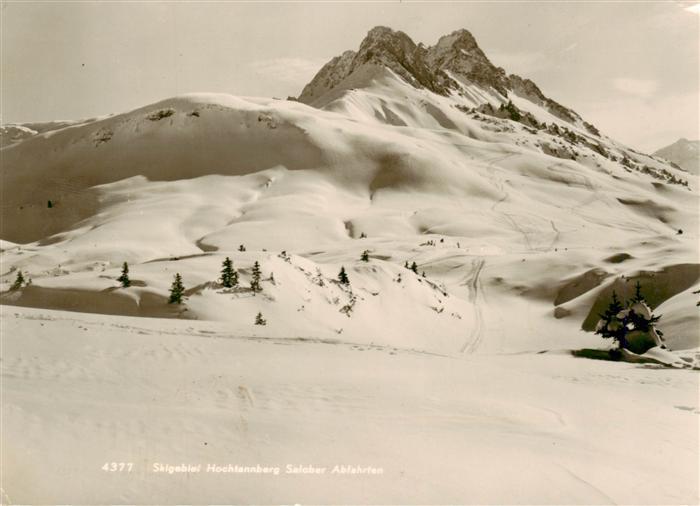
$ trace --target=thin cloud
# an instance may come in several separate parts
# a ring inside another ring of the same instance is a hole
[[[560,54],[568,53],[568,52],[572,51],[578,47],[578,43],[575,42],[564,48],[560,51]]]
[[[502,67],[509,73],[531,73],[546,68],[549,64],[547,56],[541,52],[502,52],[492,51],[486,56],[496,65]]]
[[[664,96],[654,101],[631,95],[616,99],[611,97],[605,100],[588,101],[578,104],[575,108],[585,119],[601,129],[606,135],[646,152],[652,152],[682,137],[693,139],[700,138],[696,112],[698,108],[698,94],[693,92]]]
[[[302,86],[310,81],[326,61],[321,59],[285,58],[277,58],[254,62],[250,64],[251,70],[259,79],[272,80],[282,83],[297,86]]]
[[[628,78],[616,78],[612,80],[613,87],[619,91],[631,95],[642,98],[650,98],[658,88],[658,83],[653,80],[647,80]]]

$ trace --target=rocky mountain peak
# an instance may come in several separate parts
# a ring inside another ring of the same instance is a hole
[[[461,93],[462,86],[475,85],[489,92],[496,92],[505,103],[510,93],[520,96],[545,108],[551,113],[563,120],[575,124],[582,121],[575,112],[546,97],[533,81],[514,75],[508,75],[504,69],[493,64],[479,46],[474,36],[467,29],[460,29],[441,37],[434,46],[426,47],[422,44],[416,44],[406,33],[383,26],[378,26],[371,29],[361,43],[357,52],[348,51],[328,62],[304,89],[299,98],[301,102],[322,106],[330,99],[337,98],[342,90],[366,86],[368,76],[374,76],[379,68],[388,69],[415,88],[424,88],[441,95],[447,95],[452,92]],[[591,124],[589,131],[595,131]]]
[[[464,29],[460,29],[440,38],[435,46],[428,49],[428,59],[434,72],[438,73],[443,86],[449,86],[449,80],[453,77],[465,83],[473,83],[486,87],[491,87],[503,95],[507,96],[507,78],[504,70],[492,64],[478,45],[476,40],[470,32]]]
[[[460,29],[441,37],[433,48],[436,49],[450,48],[461,49],[468,51],[478,47],[476,40],[468,30],[464,29]]]

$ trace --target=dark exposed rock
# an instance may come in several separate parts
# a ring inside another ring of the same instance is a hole
[[[334,89],[353,88],[347,83],[354,74],[360,74],[373,67],[386,67],[414,87],[427,89],[439,94],[446,95],[452,92],[461,93],[463,85],[475,85],[485,90],[498,93],[504,102],[511,93],[530,101],[542,107],[558,118],[573,124],[582,123],[578,114],[544,95],[534,82],[516,75],[507,75],[505,70],[494,65],[483,52],[470,32],[464,29],[458,30],[440,38],[434,46],[427,48],[421,44],[416,45],[406,33],[381,26],[371,29],[356,51],[347,51],[331,60],[323,66],[310,83],[306,85],[299,97],[300,102],[312,104]],[[593,125],[583,122],[584,127],[590,134],[599,135],[598,131]]]

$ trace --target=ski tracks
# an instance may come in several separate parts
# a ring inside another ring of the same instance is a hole
[[[473,312],[473,326],[467,339],[460,350],[461,353],[474,353],[481,343],[483,338],[483,331],[484,331],[482,306],[483,298],[480,279],[480,275],[485,264],[484,258],[475,258],[472,262],[470,271],[464,284],[469,289],[468,300],[472,304]]]

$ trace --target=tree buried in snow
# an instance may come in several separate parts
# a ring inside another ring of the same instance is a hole
[[[655,327],[661,316],[653,315],[642,294],[640,283],[636,283],[635,296],[623,306],[614,290],[611,301],[605,312],[600,315],[600,319],[597,323],[595,333],[605,338],[612,338],[618,345],[618,350],[626,349],[635,353],[642,353],[655,346],[662,344],[663,333]]]
[[[260,312],[257,313],[255,320],[255,325],[259,325],[262,326],[266,325],[266,321],[263,317],[262,313]]]
[[[170,289],[169,304],[181,304],[184,293],[184,287],[180,273],[176,273],[172,284]]]

